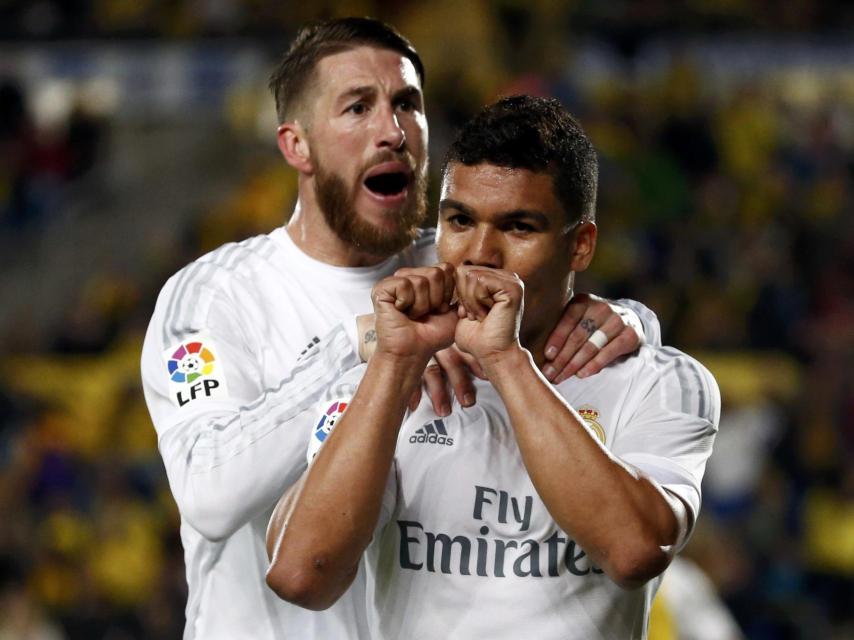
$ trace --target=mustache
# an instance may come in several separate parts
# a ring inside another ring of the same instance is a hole
[[[417,174],[417,165],[415,159],[412,154],[405,150],[396,152],[388,149],[378,152],[367,161],[361,167],[359,175],[363,178],[368,171],[375,166],[387,162],[401,162],[407,165],[408,169],[413,173],[413,175]]]

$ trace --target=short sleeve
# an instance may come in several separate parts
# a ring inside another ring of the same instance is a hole
[[[720,416],[720,396],[716,382],[709,372],[695,360],[675,349],[663,348],[650,351],[651,371],[643,373],[649,383],[640,389],[640,397],[636,398],[637,408],[618,432],[611,450],[622,460],[638,469],[684,501],[691,513],[691,523],[695,522],[700,509],[701,495],[701,484],[706,462],[711,454]]]

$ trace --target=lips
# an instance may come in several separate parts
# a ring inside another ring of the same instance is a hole
[[[364,188],[373,198],[387,204],[393,203],[400,200],[404,200],[408,194],[408,190],[413,178],[413,171],[406,163],[398,161],[391,161],[382,163],[374,166],[366,172],[363,181]]]

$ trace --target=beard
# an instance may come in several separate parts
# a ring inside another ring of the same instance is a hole
[[[322,162],[317,162],[315,169],[315,196],[327,224],[341,240],[371,255],[388,257],[406,248],[416,238],[418,226],[426,219],[426,170],[416,170],[411,186],[411,196],[400,210],[389,210],[385,215],[396,216],[396,225],[393,230],[379,228],[361,218],[355,208],[355,202],[358,191],[362,186],[361,179],[349,190],[346,183],[339,174],[326,171]],[[370,161],[368,167],[387,160],[398,160],[398,157],[381,157]],[[359,175],[363,175],[367,167]]]

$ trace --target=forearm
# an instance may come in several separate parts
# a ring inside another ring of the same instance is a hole
[[[387,480],[394,454],[397,435],[410,394],[420,383],[424,362],[414,362],[374,355],[354,397],[333,433],[329,437],[295,490],[286,495],[278,507],[268,531],[268,550],[273,554],[267,582],[282,598],[311,609],[323,609],[332,605],[348,587],[356,573],[361,556],[371,539],[377,523]]]
[[[577,541],[600,567],[617,582],[625,586],[636,586],[663,571],[669,561],[668,546],[678,541],[679,521],[668,496],[652,482],[632,470],[610,454],[587,428],[583,421],[555,391],[536,368],[529,353],[519,347],[486,366],[489,378],[500,394],[509,412],[524,463],[539,494],[557,524]]]

